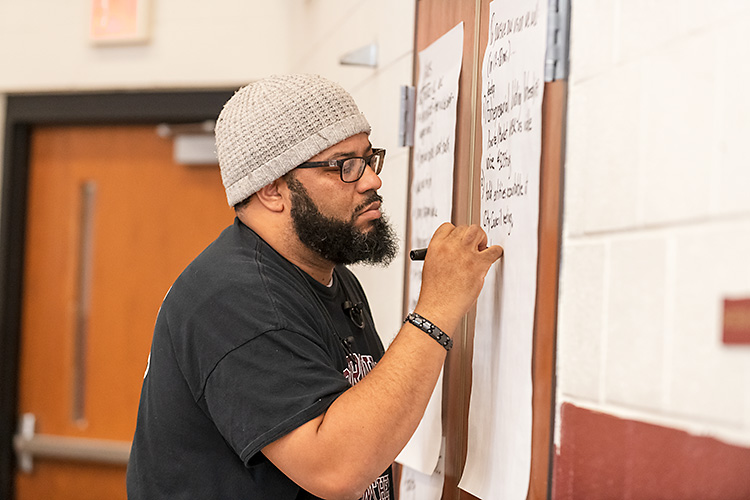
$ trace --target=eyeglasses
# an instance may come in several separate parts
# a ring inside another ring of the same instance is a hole
[[[348,158],[324,161],[308,162],[300,164],[297,168],[301,168],[338,167],[340,171],[340,177],[343,182],[348,183],[352,183],[358,181],[362,176],[367,165],[371,167],[375,174],[379,174],[382,170],[386,149],[373,149],[371,155],[363,157],[352,157]]]

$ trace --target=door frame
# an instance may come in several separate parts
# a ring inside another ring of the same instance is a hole
[[[30,138],[32,128],[41,125],[89,125],[182,123],[197,122],[216,119],[224,104],[233,95],[234,89],[227,89],[156,91],[124,91],[76,93],[14,94],[7,95],[2,175],[2,195],[0,207],[0,498],[14,499],[15,458],[12,441],[17,425],[19,358],[23,280],[24,253],[29,165]]]

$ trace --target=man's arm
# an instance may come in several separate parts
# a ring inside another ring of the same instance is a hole
[[[419,423],[431,396],[446,356],[446,350],[431,337],[413,325],[406,323],[374,369],[357,384],[338,397],[326,412],[265,447],[262,451],[281,471],[306,490],[322,498],[339,499],[356,499],[392,462],[410,438]],[[432,238],[424,265],[421,293],[415,311],[451,335],[478,296],[488,269],[503,254],[499,246],[486,248],[487,236],[478,226],[454,226],[444,223]]]

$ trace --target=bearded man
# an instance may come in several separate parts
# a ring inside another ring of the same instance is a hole
[[[380,174],[386,150],[374,148],[369,140],[370,126],[350,95],[337,84],[313,75],[273,76],[240,89],[226,104],[216,124],[216,147],[228,202],[236,211],[235,221],[183,271],[164,299],[157,318],[127,475],[128,496],[132,499],[365,499],[395,499],[390,465],[415,430],[425,410],[451,343],[450,335],[477,298],[488,268],[503,254],[500,246],[487,247],[486,234],[477,226],[442,225],[433,236],[426,255],[420,299],[386,352],[378,338],[364,291],[345,265],[357,263],[387,264],[397,253],[396,239],[381,210]]]

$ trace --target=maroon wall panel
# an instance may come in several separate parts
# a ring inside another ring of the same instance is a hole
[[[723,330],[723,342],[726,344],[750,344],[750,298],[742,299],[724,299]]]
[[[750,449],[727,444],[712,438],[695,436],[679,430],[624,419],[584,409],[565,403],[561,410],[562,437],[555,462],[552,499],[557,500],[603,500],[608,499],[631,500],[746,500],[750,499]]]

